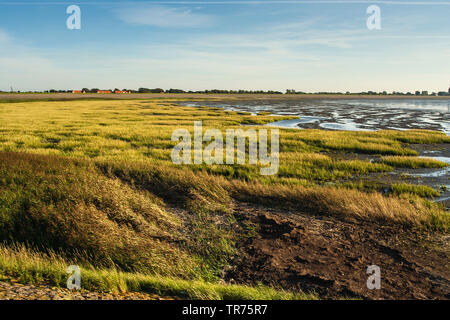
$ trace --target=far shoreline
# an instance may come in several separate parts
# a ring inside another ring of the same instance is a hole
[[[146,100],[150,99],[173,100],[194,100],[192,101],[215,100],[219,101],[228,100],[326,100],[330,99],[337,100],[354,100],[359,99],[382,100],[390,99],[413,100],[421,99],[422,100],[450,100],[450,96],[427,96],[405,95],[369,95],[347,94],[208,94],[200,93],[196,94],[182,93],[140,93],[118,94],[103,94],[89,93],[85,94],[75,93],[0,93],[0,102],[47,101],[94,100]]]

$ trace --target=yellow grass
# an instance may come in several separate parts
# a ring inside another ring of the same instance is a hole
[[[449,214],[437,205],[410,195],[383,195],[327,186],[362,177],[370,173],[391,171],[393,163],[372,163],[360,155],[371,154],[375,157],[417,155],[407,143],[450,143],[449,137],[437,132],[415,131],[344,132],[313,130],[281,130],[280,145],[280,169],[278,175],[262,177],[256,165],[174,165],[170,159],[171,149],[177,143],[170,140],[174,129],[185,128],[192,132],[194,120],[202,120],[204,129],[217,128],[223,131],[230,128],[242,128],[241,123],[262,124],[284,118],[265,115],[255,116],[212,108],[189,108],[157,100],[121,101],[73,101],[0,103],[0,240],[27,243],[39,251],[56,250],[65,259],[72,257],[101,269],[116,268],[120,271],[198,281],[216,281],[221,271],[235,253],[235,244],[242,232],[233,216],[233,202],[240,201],[290,208],[295,212],[336,216],[344,219],[377,221],[446,230],[450,227]],[[171,211],[172,206],[184,211],[180,216]],[[397,193],[412,188],[400,186]]]

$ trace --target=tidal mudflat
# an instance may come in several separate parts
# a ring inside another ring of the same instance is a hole
[[[230,111],[247,112],[253,115],[260,113],[269,113],[280,116],[295,116],[300,118],[272,122],[265,126],[289,129],[317,129],[343,131],[411,130],[418,129],[440,131],[450,135],[450,100],[402,99],[359,99],[305,100],[281,100],[229,101],[187,102],[183,105],[196,106],[204,105],[223,108]],[[441,194],[436,200],[444,203],[447,208],[450,204],[449,166],[445,168],[425,168],[412,170],[407,168],[398,168],[382,179],[397,182],[406,180],[412,183],[426,185],[440,190]],[[446,145],[442,146],[426,145],[421,144],[414,147],[420,156],[450,163],[450,151]]]
[[[348,100],[340,99],[338,100],[304,100],[290,101],[286,100],[280,101],[269,100],[239,101],[190,102],[184,104],[195,106],[204,105],[208,106],[221,107],[227,110],[247,112],[254,114],[262,112],[270,112],[275,115],[283,115],[298,116],[299,120],[286,120],[272,123],[269,125],[287,128],[341,130],[361,131],[387,129],[400,130],[417,129],[436,130],[444,132],[448,135],[450,131],[450,100],[397,99],[372,99]]]

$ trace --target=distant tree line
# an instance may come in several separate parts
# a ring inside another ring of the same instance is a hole
[[[161,93],[192,93],[215,94],[282,94],[282,92],[278,91],[266,90],[268,91],[260,90],[230,90],[218,89],[204,90],[196,91],[188,90],[188,91],[181,89],[176,89],[170,88],[172,89],[164,90],[159,88],[155,89],[140,88],[138,91],[140,93],[152,93],[156,92]]]
[[[182,93],[215,94],[284,94],[280,91],[266,90],[268,91],[260,90],[225,90],[221,89],[203,90],[194,91],[190,90],[189,91],[181,89],[176,89],[172,88],[167,90],[160,88],[146,88],[142,87],[137,90],[129,89],[122,89],[122,91],[127,91],[133,93]],[[95,88],[92,89],[84,88],[81,91],[85,93],[96,93],[101,89]],[[50,90],[45,92],[72,92],[72,90],[66,91],[63,90],[59,91],[54,91]],[[112,92],[120,90],[116,88],[115,90],[107,89]]]
[[[171,88],[172,89],[165,90],[161,88],[146,88],[142,87],[137,90],[131,89],[121,89],[116,88],[113,90],[108,88],[106,91],[116,92],[121,91],[133,93],[168,93],[175,94],[179,93],[204,94],[283,94],[283,92],[270,90],[226,90],[222,89],[202,90],[196,91]],[[297,91],[294,89],[287,89],[284,94],[309,94],[332,95],[395,95],[418,96],[450,96],[450,87],[448,92],[444,91],[430,93],[425,90],[420,91],[416,90],[414,93],[410,92],[403,93],[405,92],[394,91],[390,93],[386,91],[378,92],[374,91],[354,92],[328,92],[324,91],[311,93],[301,91]],[[23,93],[72,93],[74,90],[62,90],[50,89],[43,91],[10,91],[8,92]],[[86,93],[97,93],[102,89],[94,88],[84,88],[79,91]],[[5,93],[9,91],[0,91],[0,92]]]
[[[138,93],[164,93],[165,91],[163,89],[159,88],[152,89],[146,88],[139,88],[137,92]],[[134,90],[131,90],[131,92],[134,92]]]

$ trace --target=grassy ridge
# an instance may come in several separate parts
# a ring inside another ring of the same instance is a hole
[[[0,153],[0,241],[28,243],[41,250],[53,250],[64,253],[66,257],[74,257],[82,262],[87,261],[97,267],[106,268],[115,267],[125,271],[174,276],[181,278],[217,280],[218,275],[227,261],[235,252],[233,248],[237,226],[233,225],[233,216],[228,214],[230,197],[214,177],[207,179],[195,175],[192,171],[134,163],[124,163],[119,168],[112,163],[73,159],[56,156],[37,155],[21,153]],[[182,219],[166,210],[166,203],[189,210],[185,212]],[[222,222],[216,223],[218,213]]]
[[[240,200],[271,206],[279,206],[313,214],[332,215],[343,219],[380,221],[384,223],[398,223],[406,225],[424,227],[436,230],[450,231],[450,214],[444,211],[437,205],[413,196],[406,195],[400,198],[383,196],[378,192],[368,193],[359,191],[334,188],[325,188],[296,186],[276,185],[269,186],[256,183],[245,183],[238,181],[233,183],[235,188],[235,197]],[[409,189],[395,194],[406,193],[417,194]],[[433,189],[424,187],[425,190]]]
[[[105,178],[90,162],[69,160],[60,157],[5,153],[0,153],[0,240],[29,243],[39,248],[59,250],[67,254],[81,257],[87,253],[89,261],[97,266],[106,267],[117,266],[123,270],[175,275],[182,277],[192,277],[196,265],[191,256],[173,244],[181,238],[180,233],[181,224],[180,219],[165,211],[161,201],[150,193],[133,189],[117,179]]]
[[[318,298],[315,294],[305,294],[301,292],[293,293],[264,286],[252,287],[237,285],[216,284],[197,280],[191,280],[136,273],[128,273],[113,269],[97,269],[90,265],[81,266],[81,275],[82,287],[86,290],[106,292],[124,292],[135,291],[153,293],[163,296],[174,296],[187,299],[230,300],[309,300]],[[21,245],[6,247],[0,244],[0,274],[18,277],[20,281],[27,283],[38,283],[43,282],[60,287],[65,287],[68,276],[65,269],[72,264],[53,253],[45,254],[31,250]]]
[[[448,166],[448,164],[444,162],[437,160],[429,158],[408,157],[396,156],[385,156],[381,158],[381,162],[391,166],[402,168],[410,168],[414,169],[421,168],[442,168]]]

